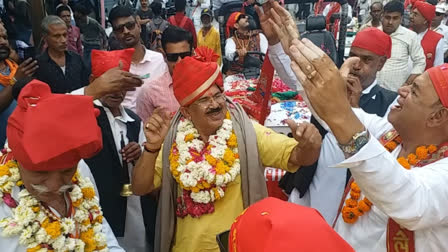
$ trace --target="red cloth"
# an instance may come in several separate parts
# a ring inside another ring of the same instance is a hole
[[[425,57],[426,63],[425,71],[426,70],[430,68],[433,67],[435,58],[436,56],[436,50],[438,42],[444,37],[440,34],[434,31],[428,29],[421,42],[421,45],[423,49]]]
[[[444,107],[448,108],[448,65],[446,62],[445,64],[435,67],[433,67],[427,70],[433,85]]]
[[[279,252],[294,252],[298,251],[317,252],[327,251],[338,252],[354,251],[355,250],[337,234],[326,222],[317,210],[269,197],[254,204],[245,210],[235,221],[231,227],[228,243],[229,252],[250,251]]]
[[[130,47],[129,49],[109,51],[96,50],[92,50],[91,55],[91,64],[92,74],[95,78],[100,76],[110,69],[119,66],[119,62],[122,61],[122,70],[129,71],[131,65],[132,57],[134,53],[135,49]]]
[[[60,94],[52,94],[47,84],[37,80],[33,80],[22,89],[19,97],[17,107],[9,118],[7,128],[8,143],[16,160],[26,169],[37,171],[50,171],[66,169],[75,166],[82,159],[91,157],[102,149],[102,138],[101,131],[97,124],[96,116],[100,113],[93,105],[93,99],[89,96]]]
[[[223,85],[222,75],[218,65],[216,62],[207,61],[207,59],[211,59],[213,57],[205,57],[198,55],[193,57],[186,57],[176,64],[173,73],[173,89],[175,97],[181,106],[185,106],[191,104],[201,96],[214,84],[221,86]]]
[[[197,46],[197,37],[195,27],[192,20],[189,18],[185,16],[183,12],[176,12],[174,16],[171,16],[168,20],[168,22],[172,25],[177,26],[190,32],[192,32],[191,33],[193,37],[193,45],[195,49]],[[185,17],[187,19],[183,22],[182,21]],[[183,24],[181,25],[182,22]]]
[[[417,2],[413,3],[412,8],[414,9],[416,8],[428,22],[428,26],[430,26],[432,21],[435,16],[435,12],[436,8],[435,6],[430,4],[426,2],[420,1],[415,1]]]
[[[370,51],[380,56],[385,56],[390,59],[391,55],[391,50],[392,46],[391,37],[379,29],[370,27],[363,30],[357,33],[355,38],[351,46],[356,47]]]
[[[226,28],[226,36],[229,37],[231,29],[235,29],[234,28],[235,23],[236,25],[238,18],[241,17],[239,16],[244,14],[240,12],[233,12],[229,17],[227,21]]]
[[[335,2],[331,2],[330,5],[330,9],[326,16],[326,28],[329,32],[330,30],[331,18],[333,14],[339,13],[341,8],[341,6],[339,3]],[[336,19],[334,22],[333,27],[333,34],[336,39],[339,30],[339,27],[340,19]]]

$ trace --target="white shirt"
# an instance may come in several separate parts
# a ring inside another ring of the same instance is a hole
[[[444,47],[443,51],[446,52],[448,49],[448,26],[447,26],[442,23],[440,25],[433,30],[434,31],[444,36],[443,41],[444,39]]]
[[[149,249],[146,242],[145,229],[140,201],[140,197],[133,195],[127,198],[127,202],[126,217],[124,237],[117,237],[118,242],[127,252],[135,252],[146,251]],[[120,152],[121,148],[121,133],[122,131],[125,145],[129,143],[129,139],[127,137],[127,131],[126,122],[134,122],[134,119],[128,115],[122,106],[120,106],[120,110],[121,116],[114,117],[109,109],[103,106],[99,100],[95,100],[94,103],[99,106],[103,107],[107,115],[111,128],[120,161],[122,163],[122,156]],[[138,144],[141,145],[146,141],[143,131],[143,125],[141,122],[140,128]],[[133,167],[132,163],[128,163],[129,173],[129,177],[132,178],[132,171]],[[83,161],[79,163],[83,169],[90,170],[87,164]]]
[[[434,62],[433,66],[438,66],[443,64],[444,62],[444,39],[442,39],[444,38],[440,39],[436,46]],[[417,34],[420,44],[423,38],[426,34],[428,30],[428,29],[423,32],[418,34]]]
[[[230,61],[234,61],[234,59],[236,52],[236,45],[232,37],[231,37],[226,40],[225,49],[225,57]],[[265,53],[267,52],[268,44],[268,42],[264,34],[260,33],[259,32],[260,40],[260,52]]]
[[[420,74],[424,72],[426,65],[425,56],[419,40],[416,33],[400,25],[395,32],[391,34],[392,44],[391,57],[386,62],[382,69],[377,74],[378,83],[383,87],[396,92],[406,81],[410,74]],[[408,65],[409,57],[413,64],[411,71],[409,73]]]
[[[372,209],[359,218],[355,224],[346,224],[340,215],[334,228],[357,252],[365,252],[386,251],[387,227],[388,216],[392,217],[400,225],[410,230],[414,230],[415,240],[415,251],[422,252],[448,251],[448,188],[445,183],[448,179],[448,157],[420,168],[414,168],[410,170],[404,169],[396,160],[402,146],[397,147],[391,154],[375,139],[393,127],[386,119],[366,113],[359,109],[354,109],[355,113],[372,135],[371,139],[358,153],[342,162],[337,166],[350,168],[352,175],[362,191],[361,198],[365,195],[373,204]]]
[[[149,78],[143,79],[143,85],[147,85],[150,81],[155,79],[160,76],[164,73],[168,71],[168,67],[166,63],[162,54],[157,52],[146,49],[144,57],[140,63],[136,64],[132,62],[129,72],[137,75],[142,76],[148,74],[150,75]],[[137,87],[135,91],[128,91],[122,105],[127,108],[136,113],[136,100],[139,92],[142,87]]]
[[[2,252],[26,252],[27,249],[23,246],[19,244],[19,236],[8,237],[0,236],[0,247]],[[124,252],[123,248],[121,248],[116,239],[106,219],[107,218],[103,218],[103,227],[102,232],[106,235],[107,243],[108,248],[110,252]],[[78,170],[79,170],[81,176],[89,178],[94,185],[96,194],[99,197],[95,182],[92,175],[90,171],[79,166]],[[5,204],[0,204],[0,219],[2,219],[11,216],[12,212],[10,207]],[[12,194],[13,198],[18,199],[19,187],[13,187]],[[52,210],[57,213],[53,208]]]

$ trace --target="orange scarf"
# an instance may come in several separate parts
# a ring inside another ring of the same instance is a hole
[[[5,61],[7,65],[8,65],[10,70],[10,74],[7,76],[4,75],[0,73],[0,84],[2,84],[4,86],[12,85],[15,83],[14,78],[18,68],[18,66],[14,61],[7,59]]]

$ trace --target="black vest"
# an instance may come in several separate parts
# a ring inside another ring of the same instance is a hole
[[[360,98],[359,105],[365,112],[383,117],[387,111],[391,103],[397,98],[398,94],[394,92],[381,87],[377,83],[368,94],[363,94]],[[287,172],[283,178],[279,181],[279,185],[286,193],[290,194],[295,187],[299,192],[299,198],[303,197],[308,190],[314,176],[317,166],[318,160],[313,165],[301,167],[296,173],[291,173]],[[316,121],[313,115],[311,118],[311,123],[317,127],[323,139],[328,132]],[[350,170],[348,168],[347,171],[346,184],[351,176]],[[376,99],[373,99],[374,95]]]
[[[94,178],[97,186],[103,213],[114,233],[115,237],[124,237],[126,215],[127,201],[126,197],[119,196],[122,188],[121,179],[122,164],[120,161],[117,150],[121,149],[120,146],[116,146],[109,120],[103,107],[95,106],[101,112],[97,119],[98,125],[102,130],[103,149],[96,155],[89,159],[84,159],[89,167]],[[125,109],[129,116],[136,121],[126,123],[127,131],[127,137],[130,142],[138,142],[140,129],[141,120],[136,114],[129,110]]]

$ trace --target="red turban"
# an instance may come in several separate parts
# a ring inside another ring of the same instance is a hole
[[[193,57],[186,57],[176,64],[173,73],[173,89],[175,97],[181,106],[185,106],[190,104],[197,100],[201,96],[214,84],[221,86],[223,85],[222,75],[219,67],[216,61],[218,56],[211,50],[206,50],[201,47],[195,50],[197,55]]]
[[[448,108],[448,64],[446,63],[444,64],[439,66],[433,67],[427,70],[433,85],[438,95],[441,102],[444,107]]]
[[[247,208],[235,221],[231,227],[228,244],[229,252],[246,251],[262,251],[266,252],[289,251],[296,251],[319,252],[323,251],[342,252],[353,251],[355,250],[337,234],[326,222],[317,210],[292,203],[287,202],[271,197],[260,201]]]
[[[430,4],[426,2],[421,1],[417,1],[414,3],[412,8],[414,9],[416,8],[428,22],[428,26],[430,25],[432,21],[435,16],[435,12],[436,8],[435,6]]]
[[[236,24],[240,16],[245,14],[239,12],[233,12],[229,17],[227,21],[226,28],[226,34],[229,38],[231,29],[233,29],[235,24]]]
[[[119,66],[119,62],[122,62],[122,71],[129,71],[132,59],[135,49],[130,47],[129,49],[109,51],[93,50],[92,49],[91,56],[92,74],[95,78],[100,76],[110,69]]]
[[[9,118],[7,128],[8,143],[16,160],[26,169],[36,171],[50,171],[66,169],[74,166],[82,159],[91,157],[102,149],[102,138],[101,131],[97,124],[96,116],[99,115],[99,111],[94,109],[92,97],[80,95],[52,94],[47,84],[37,80],[33,80],[23,88],[18,99],[18,105]]]
[[[390,59],[391,55],[392,42],[390,36],[380,30],[376,28],[366,28],[356,34],[355,38],[351,46],[356,47],[370,51],[380,56],[385,56]]]

